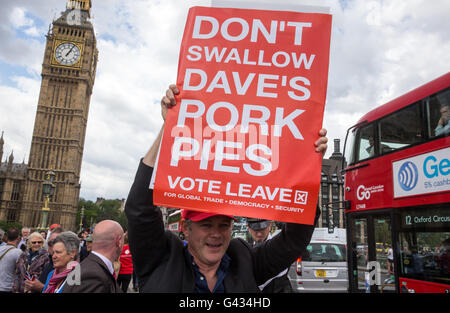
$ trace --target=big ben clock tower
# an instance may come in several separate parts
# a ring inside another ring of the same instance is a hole
[[[61,224],[64,229],[74,229],[80,189],[80,175],[91,96],[95,79],[98,54],[94,30],[90,20],[90,16],[92,4],[92,0],[68,0],[66,9],[58,19],[53,22],[48,34],[44,56],[42,72],[42,81],[38,103],[29,159],[27,183],[25,189],[20,219],[23,225],[31,227],[47,227],[54,223]],[[43,203],[43,182],[47,171],[53,171],[55,175],[53,186],[54,191],[48,203],[49,211],[44,216]]]

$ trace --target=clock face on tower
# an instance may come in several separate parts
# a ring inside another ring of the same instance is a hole
[[[69,66],[73,65],[77,63],[81,56],[80,48],[76,45],[72,43],[68,42],[67,42],[60,44],[55,50],[55,57],[58,62],[62,65]]]

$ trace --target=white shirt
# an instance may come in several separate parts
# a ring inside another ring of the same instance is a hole
[[[388,251],[387,256],[387,257],[389,260],[393,260],[394,256],[393,255],[393,251],[391,247]]]
[[[95,251],[91,251],[91,253],[95,254],[97,256],[104,262],[111,274],[112,275],[114,275],[114,270],[112,262],[107,258],[101,254]]]

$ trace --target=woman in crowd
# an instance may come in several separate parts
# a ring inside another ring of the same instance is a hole
[[[123,293],[127,293],[128,287],[132,277],[133,269],[132,257],[131,254],[128,241],[128,233],[126,232],[124,236],[124,243],[123,247],[122,252],[119,259],[120,263],[120,269],[119,274],[117,278],[117,281],[123,292]]]
[[[37,279],[40,275],[44,266],[46,266],[49,261],[48,252],[43,248],[44,244],[44,239],[40,233],[35,232],[28,236],[27,248],[21,255],[16,265],[16,275],[12,291],[18,293],[31,292],[25,288],[25,279],[32,280]]]
[[[43,289],[43,293],[60,293],[64,286],[68,275],[78,264],[80,240],[75,233],[68,231],[62,233],[53,240],[53,254],[52,259],[54,267],[54,270],[49,273],[46,283]]]

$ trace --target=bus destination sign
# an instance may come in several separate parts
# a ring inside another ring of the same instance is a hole
[[[450,227],[450,209],[444,209],[440,209],[432,210],[409,210],[401,214],[402,226],[404,228],[418,227],[420,228],[424,227],[429,228],[439,228]]]

